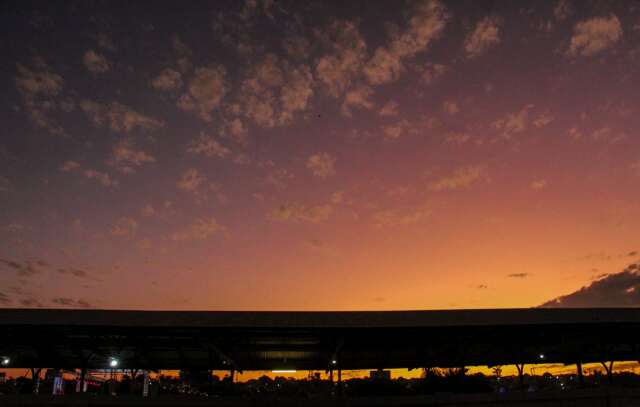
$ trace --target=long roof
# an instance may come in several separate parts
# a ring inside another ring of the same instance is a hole
[[[239,328],[244,327],[285,328],[376,328],[477,326],[575,324],[612,323],[640,323],[640,309],[632,308],[579,308],[563,309],[541,308],[521,309],[410,310],[406,311],[140,311],[118,310],[40,309],[0,309],[0,325],[39,325],[149,327],[214,327]]]
[[[640,360],[640,309],[493,309],[471,310],[320,312],[174,311],[72,310],[50,309],[0,309],[0,355],[10,355],[14,367],[104,367],[108,358],[117,355],[123,366],[159,369],[216,369],[261,370],[281,368],[312,369],[349,369],[510,364],[514,363],[553,362],[567,363],[612,360]]]

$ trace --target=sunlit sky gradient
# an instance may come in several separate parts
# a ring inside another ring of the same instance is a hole
[[[269,1],[167,2],[3,2],[0,22],[3,26],[0,163],[0,306],[37,307],[240,310],[331,310],[531,307],[568,293],[638,261],[640,218],[640,93],[640,5],[630,1],[328,2]]]

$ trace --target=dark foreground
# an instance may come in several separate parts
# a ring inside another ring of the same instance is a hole
[[[488,406],[571,407],[575,406],[596,407],[627,407],[640,406],[640,389],[626,389],[604,388],[579,390],[538,392],[534,393],[520,392],[505,394],[487,394],[455,395],[441,394],[433,396],[346,397],[323,397],[311,398],[277,397],[216,398],[206,399],[170,395],[154,398],[97,396],[75,395],[62,397],[46,396],[28,396],[22,395],[0,396],[0,406],[5,407],[32,406],[44,407],[55,406],[99,406],[103,407],[112,406],[185,407],[193,406],[240,407],[279,407],[308,406],[313,407],[336,406],[382,407],[391,406],[395,407],[412,406]]]

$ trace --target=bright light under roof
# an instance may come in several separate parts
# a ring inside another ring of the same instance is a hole
[[[286,369],[281,369],[279,370],[272,370],[272,373],[296,373],[297,371],[298,370]]]

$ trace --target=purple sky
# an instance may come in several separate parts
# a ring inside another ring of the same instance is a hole
[[[636,133],[640,122],[640,5],[631,1],[535,1],[315,2],[250,0],[206,2],[4,2],[0,21],[7,34],[0,44],[2,73],[0,163],[0,305],[10,307],[79,307],[165,309],[412,309],[536,306],[617,272],[640,259],[640,139]],[[632,268],[630,285],[640,284]]]

